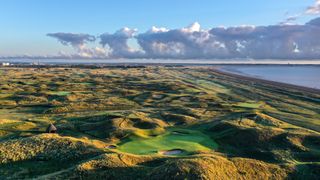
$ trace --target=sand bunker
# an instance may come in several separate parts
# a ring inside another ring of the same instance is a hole
[[[161,99],[165,96],[161,94],[155,94],[151,96],[153,97],[151,98],[157,99]]]
[[[160,154],[165,155],[176,155],[180,154],[184,152],[184,150],[180,149],[173,149],[171,150],[159,151]]]
[[[115,145],[109,145],[107,146],[106,147],[106,148],[111,149],[116,149],[118,147]]]
[[[189,133],[188,132],[178,131],[172,131],[172,134],[177,135],[188,135]]]

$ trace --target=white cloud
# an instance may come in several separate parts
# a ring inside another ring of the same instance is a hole
[[[291,25],[257,26],[259,27],[244,25],[235,27],[223,28],[219,27],[208,30],[200,29],[199,23],[195,23],[190,26],[185,28],[162,31],[151,30],[145,33],[138,34],[136,37],[139,45],[143,48],[145,58],[182,58],[189,59],[196,58],[203,59],[226,58],[247,58],[266,59],[270,58],[277,59],[294,59],[307,58],[311,59],[320,57],[320,42],[316,40],[320,37],[320,19],[315,19],[304,25]]]
[[[104,49],[98,47],[92,48],[87,47],[86,43],[93,42],[96,40],[95,36],[91,36],[93,35],[78,33],[80,34],[74,33],[64,33],[60,32],[58,33],[48,33],[47,36],[52,37],[56,39],[61,43],[66,46],[70,45],[77,51],[76,54],[67,54],[64,52],[60,53],[62,57],[66,56],[64,57],[74,58],[72,57],[79,58],[103,58],[107,57],[107,51]]]
[[[320,0],[316,0],[316,1],[313,6],[308,7],[305,13],[308,14],[315,15],[320,14]]]
[[[300,53],[300,50],[298,44],[294,42],[293,45],[294,47],[293,52],[296,53]]]
[[[89,48],[84,45],[82,46],[78,49],[78,53],[76,54],[80,57],[87,58],[104,58],[108,57],[108,53],[107,49],[101,48],[99,47]]]
[[[311,6],[304,8],[306,9],[302,11],[304,12],[297,13],[293,15],[290,15],[289,12],[286,12],[285,14],[286,18],[278,24],[285,25],[296,25],[296,21],[300,18],[305,17],[307,15],[319,15],[320,13],[320,0],[315,0],[314,4]]]
[[[185,28],[182,28],[181,31],[188,33],[199,32],[201,27],[199,23],[197,22],[195,22],[189,26]]]
[[[285,17],[287,18],[278,24],[282,25],[296,25],[296,20],[300,18],[303,14],[299,13],[301,14],[292,15]]]
[[[93,42],[97,39],[93,36],[88,34],[84,34],[80,33],[79,34],[75,33],[66,33],[60,32],[58,33],[48,33],[47,36],[55,38],[64,45],[80,46],[86,43],[87,42]]]
[[[168,29],[163,27],[157,28],[159,27],[152,26],[152,28],[148,31],[151,33],[165,32],[168,32],[170,30]]]
[[[121,57],[132,58],[137,57],[141,53],[140,51],[130,47],[128,44],[128,40],[134,37],[137,31],[137,29],[131,29],[127,27],[126,27],[119,30],[113,34],[105,33],[99,36],[100,40],[100,44],[104,47],[107,45],[111,52],[109,53],[110,57],[117,58],[123,58]]]

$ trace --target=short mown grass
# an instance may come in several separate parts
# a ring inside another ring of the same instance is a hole
[[[246,102],[242,102],[244,103],[238,103],[233,106],[237,107],[246,108],[255,109],[260,108],[262,106],[261,103]]]
[[[175,149],[181,149],[188,153],[192,153],[198,151],[210,151],[216,149],[218,146],[214,141],[200,131],[173,128],[169,128],[164,134],[159,135],[155,137],[150,137],[146,138],[137,136],[138,135],[133,135],[127,138],[124,142],[119,144],[118,150],[129,153],[143,155],[151,154],[155,154],[159,152],[159,151]],[[178,133],[183,132],[185,133]]]
[[[52,91],[47,93],[51,95],[65,96],[69,95],[71,93],[67,91]]]

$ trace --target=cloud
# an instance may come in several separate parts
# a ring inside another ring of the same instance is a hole
[[[158,28],[154,27],[150,30],[136,36],[138,42],[144,52],[145,58],[163,58],[200,59],[231,58],[279,59],[299,59],[303,58],[312,59],[320,57],[320,43],[318,40],[320,37],[320,18],[311,21],[304,25],[288,25],[286,24],[270,26],[242,26],[225,28],[221,27],[213,28],[209,30],[205,30],[201,29],[199,23],[195,23],[185,28],[169,30],[165,28]]]
[[[127,27],[124,27],[113,34],[105,33],[99,36],[100,40],[100,44],[104,47],[107,45],[111,52],[109,57],[118,58],[133,58],[138,57],[142,54],[141,53],[140,51],[133,48],[129,47],[128,42],[129,39],[134,38],[135,35],[137,31],[137,29],[131,29]]]
[[[48,33],[47,36],[55,38],[64,45],[80,46],[86,43],[87,42],[94,42],[96,40],[95,36],[94,36],[87,34],[83,34],[67,33],[59,32],[57,33]]]
[[[299,18],[303,16],[303,14],[297,14],[295,15],[291,15],[286,17],[285,20],[284,20],[278,24],[282,25],[296,25],[296,23],[295,23]]]
[[[316,1],[313,6],[309,6],[306,10],[305,12],[306,14],[315,15],[320,14],[320,0],[316,0]]]
[[[108,57],[108,53],[109,53],[107,49],[101,48],[99,47],[89,48],[85,46],[81,46],[78,50],[77,48],[78,53],[76,54],[81,58],[106,58]]]
[[[92,42],[96,41],[96,37],[88,34],[84,34],[80,33],[79,34],[73,33],[66,33],[60,32],[58,33],[48,33],[47,36],[55,38],[61,43],[66,46],[72,45],[71,46],[77,51],[77,54],[74,54],[68,55],[65,53],[59,54],[63,56],[61,57],[78,58],[106,58],[108,53],[106,49],[100,48],[101,47],[88,48],[86,44]]]
[[[165,28],[158,28],[154,27],[150,30],[144,33],[137,35],[137,41],[143,50],[147,58],[195,58],[207,56],[212,51],[208,51],[216,46],[218,49],[224,45],[214,40],[211,34],[206,30],[201,30],[200,25],[197,21],[189,26],[184,28],[178,29],[169,30]]]
[[[286,18],[278,24],[285,25],[292,25],[296,24],[295,22],[299,19],[306,16],[312,15],[316,15],[320,14],[320,0],[315,0],[315,3],[311,6],[307,7],[301,12],[293,15],[289,15],[289,12],[286,12],[285,14]]]

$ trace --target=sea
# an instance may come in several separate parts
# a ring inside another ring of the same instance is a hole
[[[320,65],[227,65],[221,67],[221,70],[241,75],[262,79],[274,81],[285,83],[302,86],[312,88],[320,89]]]

